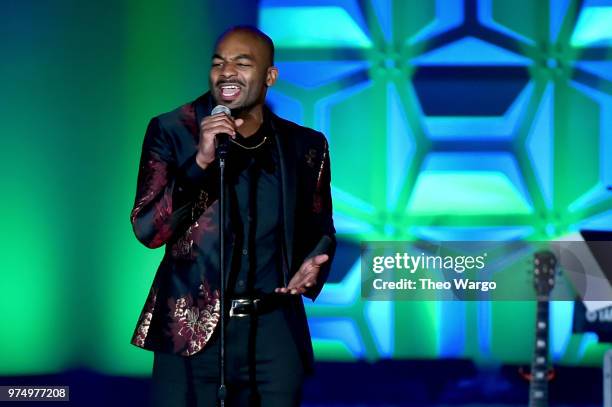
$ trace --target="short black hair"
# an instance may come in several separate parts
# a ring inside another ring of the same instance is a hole
[[[269,62],[270,66],[274,66],[274,59],[275,49],[274,44],[271,38],[266,34],[255,26],[247,25],[236,25],[231,27],[230,27],[220,34],[215,43],[215,47],[216,49],[220,41],[228,35],[234,32],[245,32],[251,34],[264,43],[269,52]]]

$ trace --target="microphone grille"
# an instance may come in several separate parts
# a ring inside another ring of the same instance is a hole
[[[231,116],[231,112],[229,108],[226,106],[222,105],[218,105],[214,107],[211,112],[211,115],[214,115],[220,113],[224,113],[229,116]]]

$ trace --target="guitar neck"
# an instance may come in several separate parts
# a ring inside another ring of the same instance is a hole
[[[549,310],[549,304],[548,299],[538,299],[537,306],[535,344],[531,367],[531,374],[532,376],[530,384],[529,401],[529,407],[548,407],[548,364]]]

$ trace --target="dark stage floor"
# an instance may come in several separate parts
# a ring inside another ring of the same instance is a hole
[[[454,406],[477,407],[510,407],[527,405],[528,383],[520,377],[516,366],[477,368],[469,361],[457,360],[422,361],[383,361],[372,364],[364,362],[352,363],[318,363],[316,376],[306,382],[303,407],[388,407],[411,406],[439,407]],[[57,375],[43,376],[0,377],[0,385],[69,385],[71,401],[62,403],[44,402],[43,406],[148,406],[149,383],[148,378],[134,378],[107,376],[87,370],[74,370]],[[601,369],[561,367],[556,370],[556,377],[550,384],[550,407],[593,407],[602,405],[602,378]],[[42,404],[19,402],[10,404],[21,406]]]

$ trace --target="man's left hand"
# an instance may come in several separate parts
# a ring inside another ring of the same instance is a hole
[[[275,293],[298,295],[303,294],[313,287],[315,286],[321,265],[328,261],[329,257],[327,254],[322,254],[306,260],[302,264],[300,268],[291,279],[287,287],[276,288]]]

